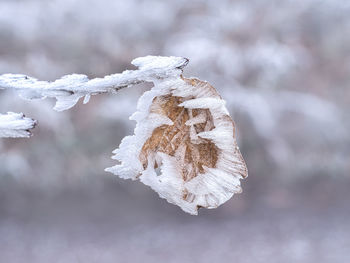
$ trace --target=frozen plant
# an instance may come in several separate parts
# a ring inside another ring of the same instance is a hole
[[[23,75],[7,74],[0,76],[0,88],[13,89],[26,99],[42,99],[46,97],[52,97],[57,99],[55,110],[60,111],[68,109],[74,106],[80,98],[85,97],[84,103],[88,102],[91,95],[115,91],[142,82],[153,82],[153,88],[142,95],[138,102],[137,111],[129,118],[136,121],[136,127],[133,136],[128,136],[123,139],[113,158],[118,160],[119,164],[105,170],[115,174],[124,179],[139,180],[150,187],[169,202],[178,205],[186,212],[196,215],[199,207],[215,208],[228,200],[236,193],[241,193],[240,180],[247,177],[247,169],[236,142],[235,133],[235,126],[225,106],[225,102],[209,83],[193,78],[189,79],[182,76],[182,69],[188,64],[188,59],[180,57],[160,57],[149,56],[136,59],[131,62],[139,69],[90,80],[84,75],[69,75],[53,82],[40,81]],[[33,128],[35,122],[30,126],[19,126],[22,130],[22,135],[28,135],[27,129]],[[0,137],[14,137],[8,133],[2,132],[1,128],[6,129],[6,122],[4,127],[0,126]],[[10,129],[17,126],[9,122]],[[23,115],[12,114],[11,116],[23,117]]]

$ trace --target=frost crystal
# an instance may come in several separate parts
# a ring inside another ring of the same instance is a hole
[[[187,79],[182,77],[180,71],[169,75],[165,78],[151,79],[155,86],[149,91],[145,92],[139,100],[137,110],[129,119],[137,121],[133,136],[128,136],[123,139],[119,148],[115,150],[113,158],[119,160],[121,164],[105,169],[125,179],[139,180],[150,187],[169,202],[177,205],[190,214],[197,214],[200,207],[215,208],[228,200],[236,193],[241,193],[240,179],[247,177],[247,169],[236,142],[235,133],[235,126],[225,106],[225,102],[211,85],[206,82],[195,79]],[[146,61],[148,65],[157,63],[150,58]]]
[[[0,114],[0,138],[9,138],[30,137],[32,132],[28,131],[36,126],[36,121],[29,118],[26,118],[23,113],[17,113],[9,112],[6,114]]]

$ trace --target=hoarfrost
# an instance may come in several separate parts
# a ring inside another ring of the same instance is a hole
[[[9,112],[6,114],[0,114],[0,138],[13,138],[26,137],[26,138],[31,136],[31,132],[29,130],[34,128],[36,124],[36,121],[32,119],[25,117],[23,113],[17,113]]]
[[[84,97],[84,104],[88,103],[92,95],[110,92],[111,93],[115,92],[123,88],[146,81],[153,78],[161,79],[174,75],[179,74],[188,63],[188,59],[180,57],[173,57],[147,56],[138,58],[133,60],[132,63],[140,68],[137,70],[127,70],[123,72],[106,76],[102,78],[89,79],[86,75],[78,74],[66,75],[59,79],[52,82],[44,81],[40,81],[34,78],[20,74],[6,74],[0,75],[0,89],[6,89],[13,90],[19,94],[22,98],[30,100],[36,99],[55,98],[56,102],[54,110],[59,111],[63,111],[71,108],[76,105],[80,98]],[[28,137],[29,133],[17,131],[18,137]],[[5,138],[5,122],[3,125],[3,133]]]
[[[181,71],[182,68],[187,65],[188,59],[180,57],[163,57],[148,56],[138,58],[133,60],[132,63],[140,68],[137,70],[127,70],[121,73],[109,75],[102,78],[89,79],[86,75],[78,74],[67,75],[53,82],[44,81],[40,81],[34,78],[19,74],[8,74],[0,75],[0,89],[14,89],[21,97],[29,100],[33,99],[56,98],[56,104],[54,108],[57,112],[69,109],[76,105],[80,98],[85,97],[84,103],[88,102],[91,95],[110,92],[114,92],[120,89],[149,80],[151,78],[163,78]]]
[[[182,76],[182,69],[188,64],[188,59],[180,57],[166,57],[146,56],[131,61],[138,69],[89,80],[87,76],[78,74],[67,75],[53,82],[41,81],[24,75],[8,74],[0,75],[0,88],[15,90],[22,97],[26,99],[43,99],[47,97],[56,99],[55,110],[60,111],[66,110],[76,105],[80,98],[84,97],[84,104],[90,100],[91,95],[116,91],[123,88],[146,81],[154,83],[154,87],[142,95],[138,102],[137,110],[129,119],[137,121],[133,136],[127,136],[122,141],[119,148],[114,151],[113,159],[120,161],[118,165],[105,169],[125,179],[139,180],[150,187],[169,202],[177,205],[190,214],[197,214],[200,207],[215,208],[228,200],[236,193],[241,193],[240,180],[247,177],[247,169],[236,142],[235,133],[235,126],[225,106],[225,102],[210,84],[195,78],[187,79]],[[6,115],[0,115],[0,137],[26,137],[30,135],[29,129],[33,128],[36,122],[27,118],[22,114],[9,113]]]

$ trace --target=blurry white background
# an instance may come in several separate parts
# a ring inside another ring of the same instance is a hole
[[[80,73],[98,77],[134,68],[129,64],[133,58],[146,55],[184,56],[191,59],[183,74],[209,81],[223,96],[236,123],[240,148],[248,164],[249,176],[243,183],[243,192],[216,210],[201,210],[198,217],[189,216],[159,197],[150,189],[140,183],[127,181],[106,174],[103,169],[115,163],[109,158],[124,136],[132,133],[134,123],[127,118],[135,110],[138,97],[151,86],[141,85],[122,90],[117,95],[95,96],[87,106],[81,103],[71,110],[60,113],[52,111],[53,101],[25,101],[8,91],[0,91],[0,112],[22,112],[40,121],[31,139],[0,140],[0,262],[133,262],[137,261],[198,262],[344,262],[350,242],[349,230],[350,144],[349,128],[350,82],[350,3],[342,0],[274,0],[168,1],[58,0],[0,0],[0,73],[21,73],[44,80],[53,80],[66,74]]]

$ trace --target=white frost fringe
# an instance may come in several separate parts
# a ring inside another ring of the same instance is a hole
[[[0,138],[27,138],[31,136],[31,132],[29,130],[34,128],[37,122],[35,120],[25,117],[23,113],[17,113],[9,112],[6,114],[0,114]]]

